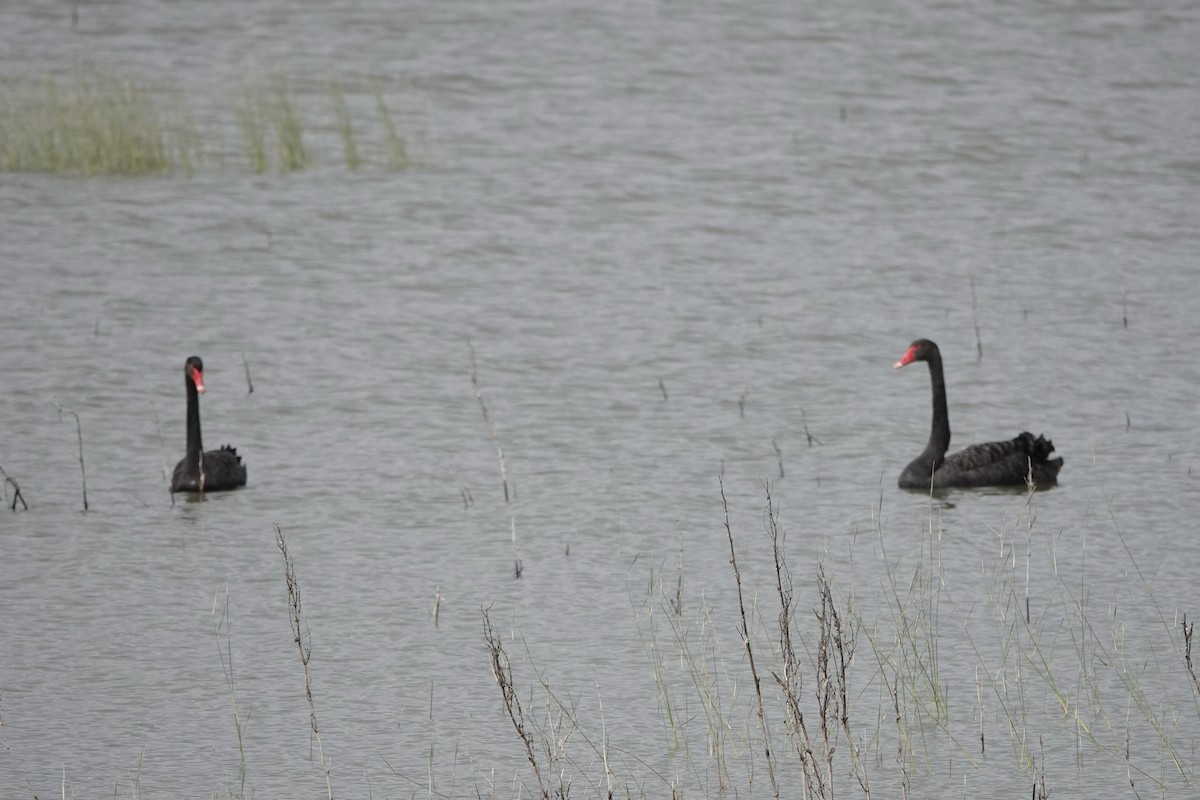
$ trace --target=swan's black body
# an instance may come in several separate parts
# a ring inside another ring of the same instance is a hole
[[[245,485],[247,480],[246,468],[234,448],[226,445],[217,450],[204,452],[202,446],[198,394],[204,392],[202,359],[193,355],[185,362],[185,385],[187,393],[187,448],[185,457],[176,465],[171,482],[171,492],[207,492],[234,489]]]
[[[949,423],[942,363],[938,346],[930,340],[916,340],[894,367],[899,368],[915,361],[925,361],[929,365],[933,395],[933,410],[931,435],[925,450],[905,468],[899,479],[900,488],[926,490],[956,487],[1007,486],[1026,485],[1030,477],[1035,486],[1045,486],[1053,484],[1063,463],[1063,458],[1049,458],[1055,448],[1050,440],[1024,432],[1011,440],[974,445],[947,457],[951,434]]]

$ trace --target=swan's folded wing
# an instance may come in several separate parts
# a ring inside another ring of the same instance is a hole
[[[1026,431],[1011,440],[973,445],[946,458],[937,473],[944,485],[974,486],[993,485],[1023,485],[1032,468],[1034,483],[1046,483],[1054,480],[1062,463],[1062,458],[1047,460],[1053,451],[1053,443],[1042,436],[1035,437]]]

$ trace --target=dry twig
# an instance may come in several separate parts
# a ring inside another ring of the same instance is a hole
[[[88,505],[86,489],[86,474],[83,456],[83,447],[81,426],[81,422],[79,416],[76,412],[66,409],[58,403],[57,398],[52,398],[59,412],[60,420],[64,413],[74,416],[76,422],[79,452],[79,461],[81,469],[83,506],[85,511],[88,510]]]
[[[0,466],[0,475],[2,475],[6,484],[12,484],[15,493],[9,510],[15,511],[17,501],[20,500],[24,510],[28,510],[27,504],[16,481]]]
[[[325,778],[329,800],[333,800],[334,796],[331,779],[331,763],[324,757],[322,741],[318,725],[313,697],[309,664],[311,656],[311,646],[308,642],[307,627],[302,617],[300,591],[294,568],[280,525],[274,524],[276,542],[282,557],[285,579],[288,591],[291,627],[298,650],[303,669],[307,702],[310,710],[310,726],[318,747],[318,753]]]
[[[469,376],[482,412],[484,420],[488,423],[491,439],[497,451],[504,494],[506,503],[509,503],[509,493],[506,464],[502,445],[497,427],[486,405],[478,380],[475,352],[469,338],[468,345],[470,353],[470,369]]]
[[[730,523],[728,505],[723,486],[723,477],[718,476],[724,516],[724,523],[729,543],[731,556],[730,562],[732,567],[737,589],[741,622],[740,634],[747,653],[756,699],[756,708],[773,796],[779,799],[780,789],[775,775],[774,760],[762,696],[761,683],[757,669],[750,637],[740,574],[737,564],[734,540]]]

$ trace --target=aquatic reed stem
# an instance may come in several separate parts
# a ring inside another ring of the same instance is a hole
[[[741,624],[740,634],[747,653],[756,699],[756,708],[773,797],[780,798],[780,791],[774,768],[774,758],[771,746],[769,729],[766,718],[762,696],[761,682],[756,665],[748,625],[740,573],[738,569],[733,535],[729,519],[729,510],[723,484],[723,476],[718,476],[724,519],[724,523],[729,543],[731,557],[730,561],[737,589]]]
[[[86,473],[83,454],[83,446],[80,416],[75,412],[65,408],[59,404],[56,398],[51,398],[58,409],[60,420],[64,413],[72,415],[75,419],[77,428],[77,434],[79,453],[79,462],[81,470],[83,507],[86,512],[89,507],[87,498],[86,483]]]
[[[809,447],[811,447],[814,443],[819,446],[823,446],[823,444],[818,438],[811,434],[807,425],[806,414],[805,410],[802,406],[800,409],[803,430]]]
[[[230,630],[229,593],[226,586],[224,603],[218,616],[217,604],[219,593],[214,594],[213,606],[210,615],[213,620],[214,638],[228,690],[238,743],[239,763],[239,790],[237,796],[241,798],[244,794],[246,771],[246,757],[244,745],[244,723],[240,714],[235,687]],[[223,650],[221,643],[222,634],[224,634],[226,644]]]
[[[487,607],[482,612],[484,620],[484,637],[490,654],[493,675],[501,692],[505,708],[516,733],[524,745],[527,758],[533,770],[543,800],[550,800],[551,794],[549,785],[545,781],[534,748],[533,736],[527,729],[527,715],[514,686],[510,661],[503,647],[503,642],[492,626]]]
[[[2,475],[6,484],[12,484],[15,493],[9,510],[15,511],[17,501],[20,500],[24,510],[28,510],[27,504],[16,481],[5,471],[3,467],[0,467],[0,475]]]
[[[1200,681],[1194,668],[1192,658],[1192,638],[1194,627],[1194,622],[1189,623],[1185,613],[1182,619],[1181,625],[1184,639],[1184,658],[1187,670],[1198,697],[1200,697]]]
[[[503,490],[506,503],[510,503],[506,463],[502,444],[497,426],[486,405],[478,379],[475,351],[469,337],[467,341],[469,350],[470,362],[469,376],[484,419],[488,425],[491,439],[497,451]]]
[[[250,372],[249,364],[244,351],[241,352],[241,353],[248,390],[248,394],[252,394],[254,390]]]
[[[4,731],[3,710],[2,706],[0,706],[0,737],[18,773],[27,785],[30,793],[36,800],[37,796],[28,774],[15,753],[12,749],[5,730]]]
[[[522,576],[523,569],[523,565],[520,557],[518,540],[515,525],[515,515],[510,518],[511,530],[511,538],[513,553],[515,578],[519,580]]]
[[[331,764],[325,757],[314,704],[309,664],[311,655],[307,626],[302,617],[300,590],[294,567],[281,527],[276,523],[274,527],[277,545],[282,556],[285,580],[288,591],[291,627],[303,669],[306,697],[310,712],[310,727],[318,745],[318,754],[324,774],[329,800],[333,800],[334,794],[331,779]]]
[[[981,338],[981,331],[979,313],[979,307],[973,275],[969,280],[972,304],[973,321],[976,343],[978,360],[981,360],[983,356],[983,346]]]
[[[387,153],[388,167],[395,170],[406,168],[409,163],[408,153],[403,139],[398,133],[390,113],[385,104],[382,83],[378,76],[373,76],[371,82],[371,88],[376,104],[376,109],[383,131],[384,143]]]

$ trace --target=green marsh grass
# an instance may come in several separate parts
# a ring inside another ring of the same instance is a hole
[[[343,84],[337,77],[330,77],[326,83],[327,95],[335,120],[337,129],[342,142],[345,162],[348,169],[355,170],[360,166],[361,161],[355,139],[353,120],[346,98]]]
[[[373,76],[370,81],[371,89],[375,102],[378,120],[383,130],[383,142],[387,165],[390,169],[397,170],[405,168],[409,165],[409,155],[404,140],[398,133],[394,122],[385,102],[385,98],[383,81],[377,76]]]
[[[186,89],[172,78],[146,78],[116,68],[85,65],[66,72],[0,81],[0,171],[85,176],[138,176],[218,169],[256,173],[302,171],[321,164],[341,164],[351,171],[366,167],[395,170],[414,166],[409,139],[420,136],[419,131],[401,132],[390,109],[398,85],[377,75],[328,75],[321,81],[281,71],[247,74],[237,77],[224,93],[226,102],[213,102],[201,89]],[[206,111],[202,119],[194,112],[193,99]]]
[[[79,68],[68,76],[6,81],[0,89],[0,168],[9,172],[44,172],[75,175],[127,174],[136,175],[165,172],[177,166],[187,169],[194,161],[195,132],[186,129],[191,120],[181,93],[171,85],[155,86],[111,70]]]

